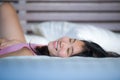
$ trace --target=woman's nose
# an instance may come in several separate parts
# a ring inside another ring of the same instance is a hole
[[[61,48],[67,47],[68,44],[66,42],[62,41],[61,44]]]

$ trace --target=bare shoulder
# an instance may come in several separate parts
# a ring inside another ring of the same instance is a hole
[[[23,48],[22,49],[17,51],[18,54],[19,52],[19,55],[22,55],[25,56],[23,55],[28,56],[33,56],[33,52],[29,49],[25,47]]]
[[[32,51],[25,47],[17,51],[8,53],[3,55],[0,55],[0,58],[4,57],[13,56],[34,56]]]

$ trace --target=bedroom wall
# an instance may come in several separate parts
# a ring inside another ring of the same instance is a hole
[[[98,27],[101,27],[109,29],[115,31],[120,31],[120,0],[2,0],[1,2],[13,2],[13,3],[15,7],[18,12],[18,14],[20,18],[21,23],[23,26],[24,27],[29,27],[30,24],[43,22],[44,21],[66,21],[79,23],[84,24],[90,24],[94,25]]]

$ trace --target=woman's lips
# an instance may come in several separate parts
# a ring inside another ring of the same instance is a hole
[[[58,47],[58,41],[54,41],[53,43],[53,47],[54,47],[56,51]]]
[[[53,45],[56,50],[56,47],[57,41],[54,41],[53,44]]]

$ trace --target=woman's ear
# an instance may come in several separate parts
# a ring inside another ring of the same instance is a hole
[[[92,53],[93,57],[98,57],[98,54],[97,56],[98,53]]]

